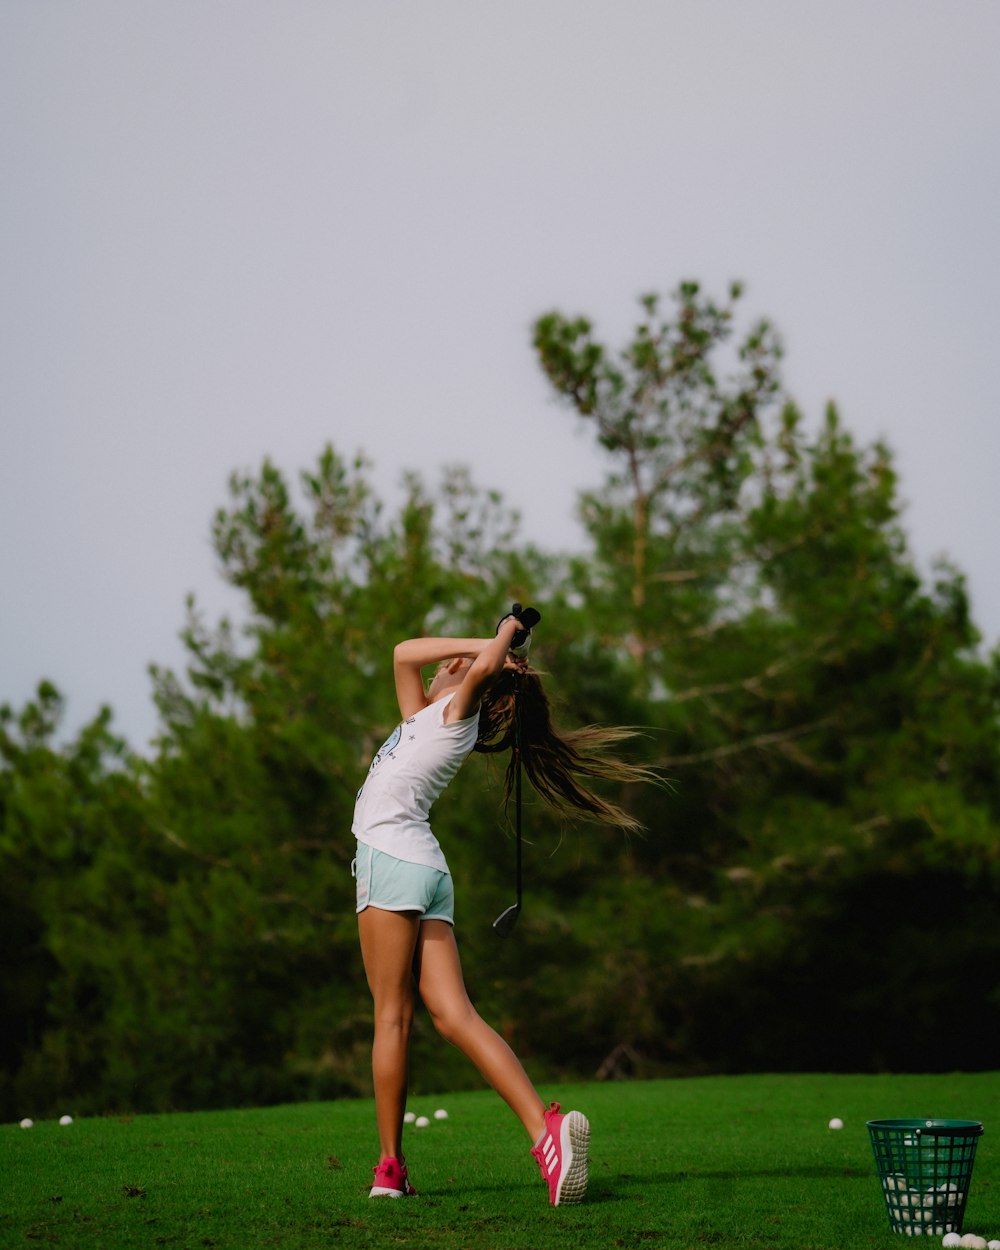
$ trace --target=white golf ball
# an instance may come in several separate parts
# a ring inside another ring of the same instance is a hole
[[[29,1129],[33,1127],[33,1119],[25,1117],[20,1122],[20,1127],[23,1129]]]
[[[986,1250],[987,1243],[985,1238],[972,1233],[967,1233],[962,1236],[960,1246],[968,1248],[968,1250]]]
[[[944,1235],[942,1242],[942,1246],[948,1248],[961,1246],[961,1236],[955,1232],[950,1232]]]
[[[987,1244],[988,1250],[1000,1250],[1000,1240],[990,1240]]]
[[[404,1114],[403,1119],[404,1123],[411,1124],[415,1121],[416,1118],[415,1113],[409,1111]]]
[[[434,1118],[438,1120],[444,1120],[448,1118],[448,1114],[447,1110],[443,1109],[437,1109],[434,1113]]]
[[[829,1121],[828,1127],[832,1130],[841,1130],[844,1126],[842,1119],[835,1117]]]
[[[73,1124],[73,1117],[67,1114],[60,1117],[59,1122],[60,1126],[67,1126]]]
[[[430,1122],[427,1116],[420,1116],[415,1119],[415,1127],[420,1128],[428,1126]]]

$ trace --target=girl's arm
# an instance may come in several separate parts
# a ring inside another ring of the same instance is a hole
[[[462,682],[446,710],[445,717],[447,722],[463,720],[477,712],[484,694],[506,668],[518,669],[524,666],[524,662],[510,657],[509,650],[514,634],[523,628],[522,623],[513,615],[501,622],[495,637],[486,641],[468,669]]]
[[[494,640],[481,638],[431,638],[412,638],[396,645],[393,656],[394,679],[399,707],[404,720],[427,706],[428,701],[425,694],[421,671],[423,667],[454,658],[474,659]]]

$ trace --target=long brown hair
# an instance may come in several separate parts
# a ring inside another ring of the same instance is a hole
[[[580,780],[580,776],[620,782],[650,782],[662,785],[662,779],[650,769],[607,754],[607,748],[636,736],[635,730],[592,725],[566,731],[554,726],[549,701],[538,673],[532,670],[517,672],[504,671],[482,699],[475,751],[490,754],[510,750],[512,754],[505,773],[505,796],[509,798],[517,767],[516,732],[519,726],[522,765],[534,789],[549,806],[566,815],[580,814],[633,832],[642,828],[641,823],[618,805],[599,796]]]

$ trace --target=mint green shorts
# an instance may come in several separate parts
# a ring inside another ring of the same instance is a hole
[[[365,843],[357,842],[357,853],[352,869],[356,882],[356,911],[360,913],[369,906],[389,911],[414,911],[420,913],[423,920],[438,919],[454,925],[454,889],[450,873],[398,859]]]

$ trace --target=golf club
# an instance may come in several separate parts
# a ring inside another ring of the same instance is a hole
[[[522,790],[521,674],[514,674],[514,736],[513,743],[515,771],[516,892],[516,903],[505,910],[494,922],[493,926],[499,936],[506,937],[512,932],[522,908]],[[514,602],[509,613],[497,624],[497,631],[509,616],[515,616],[523,627],[515,632],[510,643],[510,653],[523,659],[529,652],[531,640],[531,630],[541,619],[541,615],[535,607],[524,609],[520,603]]]

